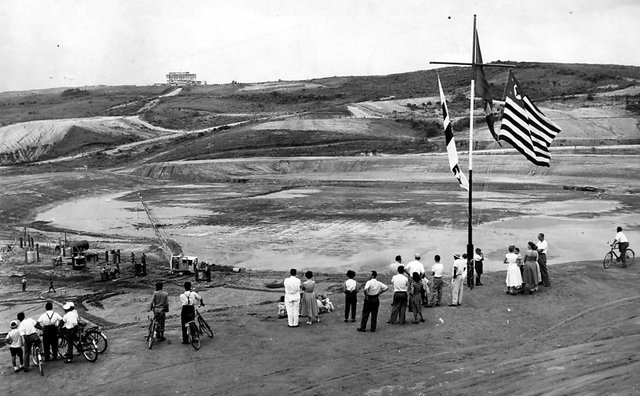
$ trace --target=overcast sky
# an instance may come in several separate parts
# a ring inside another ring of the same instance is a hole
[[[190,71],[209,83],[247,82],[304,79],[329,76],[390,74],[432,68],[430,61],[470,61],[473,19],[475,12],[484,62],[497,60],[640,65],[640,0],[455,0],[180,0],[0,0],[0,91],[68,86],[142,84],[164,82],[168,71]]]

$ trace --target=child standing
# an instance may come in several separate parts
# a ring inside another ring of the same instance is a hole
[[[481,249],[476,247],[475,251],[474,260],[475,264],[476,280],[475,285],[478,286],[484,285],[481,282],[481,276],[483,273],[483,266],[484,256]]]
[[[12,359],[13,368],[16,373],[23,370],[23,349],[22,338],[19,333],[18,328],[19,324],[17,320],[12,320],[10,324],[11,331],[6,335],[5,341],[9,346],[10,351]],[[20,363],[18,367],[17,363],[17,357]]]
[[[348,278],[345,282],[344,288],[345,298],[345,322],[349,322],[349,316],[351,316],[350,322],[355,322],[356,311],[357,301],[357,283],[354,278],[356,274],[353,270],[348,270],[346,274]]]

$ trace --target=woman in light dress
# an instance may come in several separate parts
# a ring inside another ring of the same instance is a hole
[[[517,289],[521,288],[523,282],[521,273],[518,264],[518,260],[519,256],[515,252],[515,245],[510,245],[508,249],[509,251],[505,257],[504,263],[508,264],[506,280],[507,290],[506,292],[509,294],[517,294]]]
[[[312,271],[307,271],[305,274],[306,281],[302,283],[301,288],[302,292],[301,305],[301,316],[308,316],[307,324],[310,325],[314,319],[319,323],[319,313],[318,309],[316,293],[314,292],[315,286],[315,281],[312,279],[313,275]]]
[[[537,291],[538,279],[538,264],[537,266],[538,254],[536,244],[532,242],[528,242],[528,249],[526,252],[524,257],[523,274],[524,291],[529,294],[532,294],[532,292]]]

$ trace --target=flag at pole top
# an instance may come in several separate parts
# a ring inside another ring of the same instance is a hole
[[[522,90],[513,73],[509,70],[507,83],[505,87],[505,102],[499,139],[506,141],[533,163],[539,166],[549,167],[550,159],[549,145],[562,129],[542,113]]]
[[[477,29],[474,31],[475,37],[475,46],[474,50],[475,54],[474,64],[479,64],[474,66],[475,93],[477,97],[484,99],[484,113],[488,128],[493,138],[500,144],[499,139],[495,132],[493,112],[493,99],[483,66],[482,67],[483,62],[480,47]]]
[[[452,130],[452,126],[446,103],[446,99],[444,95],[439,76],[438,77],[438,82],[441,101],[446,144],[447,152],[451,171],[458,181],[460,187],[468,191],[469,189],[469,182],[459,168],[457,152],[454,138]]]

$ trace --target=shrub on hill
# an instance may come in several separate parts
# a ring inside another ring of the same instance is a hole
[[[86,96],[90,95],[90,93],[88,90],[84,90],[77,88],[71,88],[73,89],[68,89],[63,91],[61,94],[62,97],[67,97],[74,98]]]

